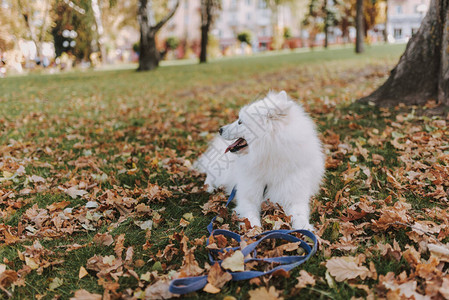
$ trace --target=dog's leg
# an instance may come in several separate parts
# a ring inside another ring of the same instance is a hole
[[[279,186],[277,189],[271,190],[272,197],[270,199],[274,202],[280,204],[283,208],[286,214],[287,215],[292,217],[292,229],[302,229],[313,230],[313,226],[309,223],[310,209],[309,204],[312,193],[306,190],[306,186],[301,186],[298,184],[287,184],[283,186]],[[301,187],[301,189],[297,189],[297,187]]]
[[[244,187],[237,186],[236,202],[237,204],[235,210],[239,217],[243,218],[247,218],[251,225],[252,226],[257,226],[261,227],[260,212],[261,208],[261,204],[263,200],[263,186],[257,187],[257,185],[253,185],[247,184],[254,189],[250,190]]]
[[[285,213],[292,216],[292,228],[295,229],[304,229],[312,231],[314,230],[314,228],[309,222],[310,208],[309,206],[308,199],[303,199],[290,206],[284,207]]]

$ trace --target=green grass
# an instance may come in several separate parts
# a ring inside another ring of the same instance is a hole
[[[0,186],[3,191],[13,191],[18,194],[15,200],[23,206],[7,212],[8,204],[0,202],[0,222],[15,227],[23,220],[23,213],[35,203],[41,208],[62,200],[71,201],[70,207],[78,208],[84,205],[85,199],[72,200],[57,187],[73,182],[95,183],[100,190],[97,197],[109,188],[149,206],[153,211],[144,215],[132,214],[114,229],[108,227],[119,219],[120,213],[114,205],[104,208],[114,211],[108,217],[102,216],[103,223],[94,224],[94,232],[78,228],[74,233],[51,237],[32,237],[12,245],[0,245],[0,257],[6,257],[10,268],[18,270],[24,265],[16,253],[37,238],[45,248],[55,251],[50,259],[63,259],[64,263],[45,268],[41,275],[33,271],[25,277],[26,286],[14,287],[14,299],[28,299],[42,295],[48,300],[57,295],[66,300],[79,288],[102,294],[103,290],[92,271],[82,279],[78,279],[78,270],[94,255],[114,255],[114,246],[97,246],[90,243],[97,232],[109,232],[115,237],[125,233],[125,247],[134,246],[135,258],[145,260],[145,265],[134,269],[140,275],[150,271],[156,260],[176,270],[182,262],[181,251],[169,261],[155,255],[172,242],[180,249],[179,241],[173,236],[182,230],[191,241],[206,235],[206,227],[212,215],[203,215],[200,207],[210,199],[206,192],[190,192],[195,187],[200,188],[202,180],[188,171],[178,171],[182,164],[169,161],[178,157],[193,162],[205,148],[211,133],[236,116],[239,107],[271,89],[285,89],[294,97],[298,97],[316,120],[321,132],[331,130],[339,134],[341,141],[348,139],[354,148],[356,141],[366,141],[366,128],[376,128],[381,132],[390,124],[378,109],[350,103],[368,93],[385,79],[385,71],[396,63],[405,46],[369,46],[364,54],[356,56],[352,48],[300,53],[292,53],[216,60],[204,65],[179,65],[165,66],[151,72],[139,73],[132,70],[85,72],[7,78],[0,80],[0,146],[18,143],[0,158],[0,167],[17,162],[26,165],[27,176],[36,175],[46,178],[48,186],[45,190],[19,196],[22,189],[36,187],[23,177]],[[333,200],[341,189],[347,188],[349,202],[338,204],[327,217],[340,218],[347,206],[362,196],[370,193],[359,178],[345,185],[341,175],[347,168],[348,163],[353,167],[362,164],[379,172],[374,175],[374,182],[387,188],[374,191],[376,199],[383,199],[392,193],[385,174],[371,161],[359,156],[354,163],[348,154],[338,168],[328,171],[324,190],[318,198],[321,204]],[[331,289],[324,279],[326,269],[321,263],[327,259],[321,251],[298,270],[294,270],[290,279],[279,278],[272,282],[288,298],[301,268],[321,278],[314,287],[302,289],[300,297],[317,299],[363,297],[365,293],[345,283],[337,283]],[[254,286],[246,282],[228,283],[219,295],[209,295],[203,292],[188,295],[188,298],[222,299],[225,294],[243,299]],[[384,165],[394,168],[402,166],[394,147],[388,144],[381,148],[365,144],[369,153],[381,154],[385,159]],[[151,183],[166,187],[174,193],[163,202],[148,202],[141,193]],[[159,210],[164,220],[153,230],[145,248],[145,232],[134,224],[134,220],[148,220]],[[410,269],[401,262],[378,257],[373,260],[380,273]],[[135,278],[121,278],[119,293],[138,288]],[[435,206],[411,194],[407,196],[415,209]],[[198,246],[195,254],[202,267],[207,260],[205,246]],[[326,240],[337,241],[340,234],[328,226],[323,235]],[[193,213],[194,219],[185,229],[178,223],[185,213]],[[56,247],[76,243],[89,246],[66,253],[64,248]],[[56,277],[63,278],[64,284],[53,291],[49,290],[49,283]],[[93,179],[92,174],[107,174],[105,182]],[[312,223],[319,224],[321,213],[313,211]],[[397,237],[402,246],[411,241],[404,235]],[[325,111],[325,102],[338,104]],[[355,130],[350,129],[352,122],[361,126]],[[138,170],[133,174],[120,171],[134,169]],[[358,252],[362,252],[367,248],[362,245]],[[375,287],[375,280],[367,283]],[[351,121],[351,116],[360,116]]]

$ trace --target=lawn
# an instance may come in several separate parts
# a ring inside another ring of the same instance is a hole
[[[168,280],[180,273],[186,275],[207,274],[206,226],[218,210],[223,218],[222,226],[237,231],[235,216],[223,209],[226,197],[221,191],[211,195],[202,188],[204,177],[190,168],[220,126],[234,120],[241,106],[261,96],[270,89],[286,91],[301,103],[317,122],[327,157],[327,172],[321,191],[312,201],[312,223],[320,240],[318,252],[307,262],[288,274],[278,274],[257,280],[226,283],[218,294],[200,292],[188,294],[188,298],[227,299],[259,298],[270,289],[272,296],[287,298],[319,298],[349,299],[353,297],[417,297],[424,295],[449,298],[449,215],[448,211],[449,143],[448,120],[416,115],[415,108],[378,109],[372,106],[353,103],[383,82],[404,49],[404,45],[368,47],[365,54],[355,55],[352,48],[216,60],[204,65],[170,65],[145,74],[129,70],[86,72],[6,78],[0,80],[0,273],[0,298],[10,296],[14,299],[68,299],[76,293],[81,300],[82,290],[112,298],[153,298],[170,296],[166,291]],[[264,229],[271,229],[287,219],[278,208],[267,206],[264,215]]]

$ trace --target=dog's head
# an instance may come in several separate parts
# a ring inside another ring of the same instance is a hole
[[[261,100],[256,101],[242,108],[239,114],[239,119],[232,123],[221,128],[220,128],[219,132],[222,137],[227,140],[235,140],[226,150],[226,152],[230,151],[234,153],[245,153],[244,149],[247,150],[252,143],[258,139],[272,133],[280,127],[287,118],[289,111],[293,104],[284,90],[279,93],[273,92],[269,92],[266,97]]]

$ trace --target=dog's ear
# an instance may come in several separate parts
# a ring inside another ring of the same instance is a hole
[[[274,92],[271,91],[267,96],[267,98],[270,103],[271,109],[268,111],[267,115],[268,119],[279,119],[286,116],[288,112],[292,106],[292,102],[285,91],[282,91],[278,93]]]
[[[279,92],[277,96],[280,101],[288,101],[288,97],[287,93],[283,90],[280,92]]]

